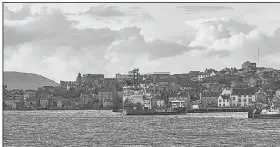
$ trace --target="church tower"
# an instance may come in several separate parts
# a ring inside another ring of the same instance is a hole
[[[82,81],[82,77],[80,73],[79,73],[76,79],[76,84],[79,85],[80,85]]]

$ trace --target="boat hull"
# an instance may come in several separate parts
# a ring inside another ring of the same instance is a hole
[[[248,112],[248,118],[259,119],[280,119],[280,114],[256,114]]]
[[[253,113],[252,118],[259,119],[280,119],[280,114],[254,114]]]

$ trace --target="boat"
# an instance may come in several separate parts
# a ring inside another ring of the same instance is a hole
[[[264,103],[260,103],[254,107],[256,108],[252,110],[254,111],[249,111],[248,114],[248,118],[259,119],[280,119],[280,112],[279,105],[280,95],[280,91],[276,93],[275,98],[270,101],[269,101],[266,96],[266,99]]]
[[[248,112],[248,118],[259,119],[280,119],[280,113],[279,109],[275,109],[269,108],[271,109],[262,109],[261,112],[256,109],[252,112]]]

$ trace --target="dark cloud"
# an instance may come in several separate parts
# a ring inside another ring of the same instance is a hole
[[[183,9],[184,9],[185,13],[188,14],[198,13],[202,12],[206,13],[215,11],[226,10],[234,10],[233,8],[224,6],[179,6],[176,8]]]
[[[78,30],[71,27],[77,22],[68,20],[62,12],[58,9],[51,9],[52,13],[53,14],[41,14],[35,17],[38,20],[31,20],[27,25],[10,26],[4,23],[4,46],[10,46],[17,45],[22,43],[27,42],[38,40],[48,40],[54,37],[61,36],[62,34],[66,34],[73,31],[74,30]]]

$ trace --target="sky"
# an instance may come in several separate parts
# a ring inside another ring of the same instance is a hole
[[[212,68],[218,70],[228,67],[240,68],[243,62],[248,61],[258,63],[257,49],[260,53],[258,66],[280,69],[280,3],[189,3],[114,3],[110,4],[94,3],[30,3],[26,4],[20,3],[4,3],[4,53],[4,71],[15,71],[39,74],[57,82],[61,80],[75,80],[79,72],[83,74],[102,74],[111,79],[117,73],[125,74],[134,68],[139,68],[140,73],[160,72],[185,73],[195,70],[203,71],[207,68]]]

